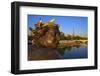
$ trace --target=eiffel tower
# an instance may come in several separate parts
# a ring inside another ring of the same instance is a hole
[[[72,39],[74,40],[75,33],[74,24],[73,26],[73,36],[72,34],[73,38]]]

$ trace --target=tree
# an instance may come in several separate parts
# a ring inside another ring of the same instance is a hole
[[[66,37],[64,33],[62,32],[60,32],[60,39],[62,40],[66,40]]]
[[[72,38],[72,37],[69,33],[66,37],[66,40],[71,40]]]

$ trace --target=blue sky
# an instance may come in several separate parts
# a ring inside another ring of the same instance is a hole
[[[66,34],[73,34],[73,26],[74,28],[75,35],[87,36],[88,31],[87,33],[88,29],[88,17],[84,17],[74,16],[58,16],[44,15],[28,15],[28,27],[30,27],[34,28],[34,24],[37,23],[38,19],[39,21],[41,17],[42,22],[44,23],[48,21],[49,21],[54,18],[55,20],[55,24],[59,24],[60,28],[60,31],[64,32]]]

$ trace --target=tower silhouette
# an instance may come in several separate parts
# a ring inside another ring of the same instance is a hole
[[[73,35],[73,41],[74,39],[75,33],[74,24],[73,26],[73,33],[72,37]]]

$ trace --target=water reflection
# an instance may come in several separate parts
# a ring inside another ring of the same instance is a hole
[[[58,51],[64,60],[65,59],[70,59],[83,58],[87,58],[88,56],[87,45],[85,43],[84,45],[80,45],[72,47],[70,46],[71,47],[67,47],[59,48]]]
[[[64,46],[57,49],[56,48],[52,49],[54,48],[39,47],[34,47],[36,46],[33,47],[32,45],[28,45],[28,59],[29,61],[36,60],[51,60],[55,59],[53,60],[58,59],[75,59],[84,58],[88,58],[88,54],[87,45],[86,44],[82,45],[84,44],[80,45],[74,46],[65,46],[67,47]]]

